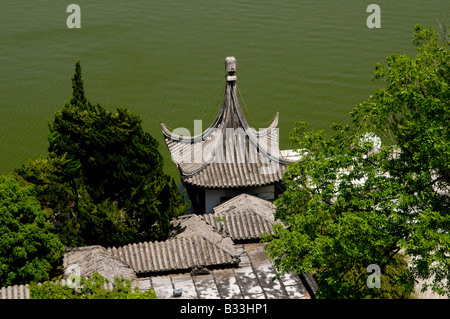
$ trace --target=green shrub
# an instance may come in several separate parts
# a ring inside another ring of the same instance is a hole
[[[131,284],[133,280],[125,279],[122,277],[115,277],[112,284],[113,288],[112,290],[105,288],[109,281],[96,272],[92,277],[86,278],[80,278],[80,287],[73,287],[66,285],[62,285],[60,279],[57,279],[40,284],[34,282],[29,285],[30,295],[30,299],[157,299],[156,295],[152,288],[142,292],[136,287],[133,288]]]

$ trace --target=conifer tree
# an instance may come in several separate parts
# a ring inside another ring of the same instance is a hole
[[[54,119],[49,125],[49,160],[28,164],[16,172],[30,182],[36,182],[42,192],[38,194],[44,206],[53,210],[53,219],[64,244],[69,245],[99,244],[104,245],[121,245],[140,241],[163,240],[168,236],[170,219],[188,210],[183,197],[178,194],[178,188],[173,179],[163,173],[163,159],[158,150],[158,142],[149,133],[144,131],[141,118],[124,108],[118,108],[116,113],[109,111],[98,104],[93,105],[85,98],[80,61],[75,64],[75,74],[72,79],[73,95],[70,103],[66,103],[61,110],[56,112]]]
[[[79,104],[84,106],[87,102],[84,91],[84,87],[82,78],[80,61],[78,60],[75,65],[75,73],[72,79],[72,83],[73,95],[70,104],[75,105]]]

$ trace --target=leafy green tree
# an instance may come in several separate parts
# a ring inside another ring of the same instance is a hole
[[[314,273],[319,285],[318,298],[407,298],[413,290],[414,279],[433,278],[431,286],[436,293],[450,293],[449,251],[450,247],[449,184],[449,170],[450,138],[448,127],[450,114],[449,75],[450,60],[448,42],[440,43],[434,29],[423,29],[417,25],[413,42],[419,51],[416,57],[394,55],[388,58],[387,68],[378,63],[374,77],[386,81],[386,86],[374,93],[368,101],[360,104],[352,111],[355,127],[333,124],[334,133],[328,138],[323,131],[306,131],[306,123],[297,123],[291,137],[304,157],[298,162],[290,165],[284,175],[287,190],[276,203],[277,208],[276,217],[284,221],[289,227],[276,226],[267,250],[280,273],[289,271]],[[371,263],[381,267],[381,289],[369,288],[365,282],[369,275],[366,270]],[[383,138],[383,146],[376,145],[374,137],[365,132],[374,132]],[[411,257],[412,267],[408,268],[402,253]]]
[[[306,132],[304,123],[298,123],[296,128],[292,133],[292,137],[304,150],[308,150],[299,162],[290,164],[284,175],[286,191],[276,203],[276,216],[290,227],[285,228],[279,225],[273,228],[274,235],[267,247],[267,251],[279,272],[314,273],[319,286],[317,298],[380,298],[393,293],[389,290],[393,284],[397,292],[397,298],[408,297],[413,288],[410,275],[400,255],[395,258],[401,249],[397,243],[402,240],[408,227],[404,222],[404,213],[397,210],[395,200],[397,193],[398,183],[381,174],[378,165],[374,164],[379,153],[369,153],[369,145],[360,142],[361,135],[346,127],[335,125],[336,133],[328,139],[323,131],[313,132]],[[378,265],[383,276],[380,289],[367,287],[366,282],[369,275],[366,270],[370,264]],[[393,273],[395,278],[387,276],[387,267],[395,269]],[[396,280],[396,285],[390,281]]]
[[[433,283],[429,286],[437,293],[450,295],[450,233],[450,133],[449,129],[450,117],[450,44],[447,34],[449,28],[442,30],[442,37],[432,28],[424,29],[417,24],[413,43],[417,49],[416,58],[403,55],[393,55],[388,58],[386,66],[377,63],[375,74],[375,78],[385,82],[385,88],[376,92],[368,101],[359,105],[352,113],[356,126],[361,129],[374,131],[390,143],[396,145],[397,152],[381,162],[383,170],[389,173],[392,178],[402,181],[398,202],[402,207],[409,208],[409,222],[413,225],[402,243],[402,247],[413,257],[413,270],[417,278],[424,279],[434,276]]]
[[[0,176],[0,286],[23,284],[33,281],[41,281],[48,280],[55,272],[62,259],[64,252],[63,246],[58,237],[53,232],[52,224],[47,221],[47,213],[41,209],[41,205],[35,196],[35,189],[31,186],[22,184],[13,176]]]
[[[136,287],[132,287],[132,281],[121,277],[115,277],[112,285],[112,289],[107,289],[106,287],[109,281],[96,272],[90,278],[81,278],[81,287],[77,288],[61,284],[61,280],[57,279],[43,283],[38,283],[34,282],[29,285],[31,299],[157,299],[156,295],[151,287],[146,291],[142,292]]]

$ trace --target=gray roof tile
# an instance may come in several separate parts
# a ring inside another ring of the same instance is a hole
[[[162,242],[149,242],[134,244],[116,248],[116,247],[106,249],[112,256],[128,265],[139,274],[180,271],[181,270],[188,270],[198,266],[216,266],[230,264],[234,264],[238,262],[237,257],[231,255],[210,241],[200,235],[195,237],[181,238],[172,239]]]
[[[239,262],[239,255],[235,250],[232,240],[219,234],[213,227],[209,225],[197,215],[187,215],[172,221],[172,238],[162,242],[146,242],[128,245],[121,247],[111,247],[107,249],[107,252],[133,269],[138,274],[142,274],[179,271],[192,269],[195,267],[210,267],[228,265],[232,265]]]
[[[275,206],[270,202],[252,195],[245,194],[241,194],[213,208],[214,214],[206,214],[201,216],[207,223],[219,231],[229,235],[233,241],[248,241],[260,239],[262,234],[271,232],[271,228],[277,222],[274,220]]]
[[[88,277],[92,276],[94,272],[97,272],[105,278],[112,282],[116,276],[122,276],[128,278],[134,278],[135,274],[134,270],[124,263],[112,257],[104,247],[96,245],[92,246],[89,246],[73,248],[67,248],[64,256],[63,265],[66,272],[64,278],[70,277],[69,269],[80,272],[78,274],[83,277]]]
[[[28,287],[28,285],[16,285],[12,286],[4,287],[0,288],[0,299],[29,299],[29,295],[30,295]]]

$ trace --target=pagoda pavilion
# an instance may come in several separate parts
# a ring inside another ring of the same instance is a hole
[[[226,76],[226,87],[223,101],[220,111],[212,124],[200,134],[193,136],[184,136],[173,133],[161,122],[162,131],[173,161],[177,166],[184,186],[194,209],[196,214],[211,213],[212,208],[233,197],[243,193],[254,195],[267,200],[272,200],[278,197],[282,175],[289,160],[281,155],[279,148],[278,135],[278,111],[270,126],[264,129],[256,130],[250,127],[244,115],[238,98],[236,68],[236,59],[228,56],[225,60]]]

